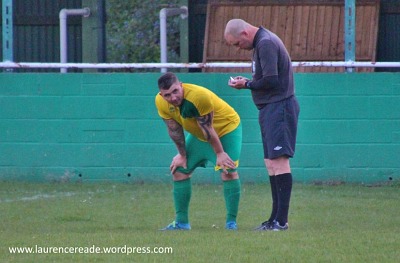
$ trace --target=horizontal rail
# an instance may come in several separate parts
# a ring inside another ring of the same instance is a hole
[[[112,69],[153,68],[235,68],[250,67],[252,63],[246,62],[221,62],[199,63],[52,63],[30,62],[9,62],[0,62],[0,68],[66,68],[89,69]],[[293,67],[348,67],[350,68],[355,67],[368,67],[372,68],[387,67],[395,68],[400,67],[400,62],[356,62],[350,61],[346,62],[330,61],[322,61],[318,62],[292,62]]]

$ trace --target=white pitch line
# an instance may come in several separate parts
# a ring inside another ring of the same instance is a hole
[[[17,198],[18,199],[8,199],[0,200],[0,203],[6,203],[24,201],[22,202],[29,201],[33,201],[43,199],[47,199],[61,197],[69,197],[75,195],[75,193],[70,192],[67,192],[63,193],[50,195],[48,194],[38,194],[33,196]]]

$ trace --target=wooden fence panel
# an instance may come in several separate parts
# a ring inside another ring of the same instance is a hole
[[[231,47],[226,44],[224,38],[224,29],[227,22],[233,18],[241,18],[254,25],[262,25],[278,35],[286,45],[293,61],[344,61],[344,0],[338,0],[305,0],[301,1],[283,0],[268,0],[264,1],[254,0],[239,1],[231,0],[210,0],[207,7],[206,31],[203,56],[203,62],[235,62],[250,61],[252,52],[242,50],[238,51],[235,47]],[[380,0],[358,0],[356,7],[356,61],[375,61],[377,41],[379,14]],[[343,72],[345,68],[309,67],[296,67],[295,72]],[[248,68],[234,69],[204,69],[208,72],[250,72]],[[373,68],[360,68],[356,71],[373,71]]]

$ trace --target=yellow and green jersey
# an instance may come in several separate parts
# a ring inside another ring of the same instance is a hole
[[[182,104],[178,107],[168,103],[160,94],[156,94],[155,103],[160,117],[164,119],[173,119],[179,123],[187,131],[202,141],[206,141],[202,132],[196,121],[196,117],[204,116],[214,111],[213,122],[213,126],[219,137],[220,137],[234,130],[240,124],[240,118],[236,111],[227,103],[211,91],[203,87],[192,84],[183,83],[182,86],[184,90],[184,96]]]

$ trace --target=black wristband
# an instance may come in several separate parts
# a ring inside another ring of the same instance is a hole
[[[248,88],[250,88],[250,81],[246,81],[245,83],[245,87]]]

